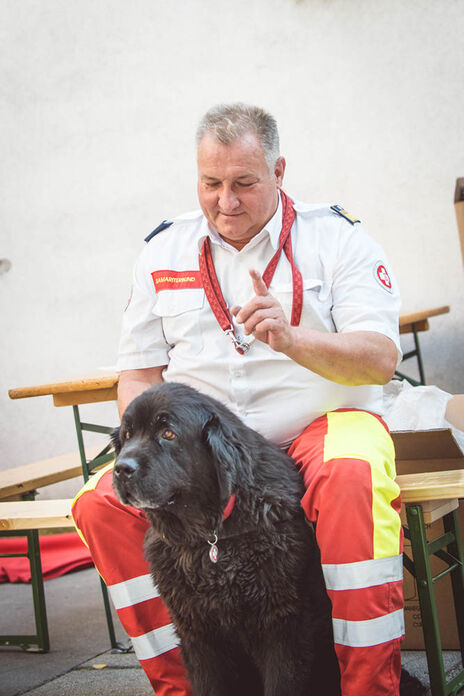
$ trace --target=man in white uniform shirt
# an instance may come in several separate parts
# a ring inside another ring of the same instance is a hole
[[[395,483],[394,450],[382,416],[382,385],[390,380],[401,355],[398,332],[399,295],[381,248],[366,235],[360,224],[338,206],[309,205],[295,201],[281,190],[286,162],[280,155],[277,127],[273,117],[257,107],[236,104],[214,107],[203,117],[198,130],[198,194],[201,210],[159,225],[136,262],[131,298],[124,315],[119,361],[119,414],[132,400],[150,386],[163,380],[184,382],[223,401],[249,425],[287,450],[300,468],[307,490],[301,503],[309,519],[317,523],[317,535],[327,588],[332,602],[335,643],[341,670],[343,696],[395,696],[399,693],[400,641],[403,634],[402,547],[398,488]],[[73,510],[77,526],[87,542],[140,661],[158,696],[186,696],[190,691],[176,647],[176,639],[166,611],[151,584],[141,546],[147,523],[142,512],[120,504],[112,491],[110,470],[93,480],[77,498]]]

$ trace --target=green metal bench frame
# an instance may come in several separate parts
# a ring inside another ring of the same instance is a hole
[[[406,380],[413,386],[420,386],[426,384],[426,380],[418,332],[413,324],[412,330],[414,341],[414,349],[404,354],[402,359],[402,363],[411,358],[416,357],[417,361],[417,366],[419,373],[419,381],[409,376],[398,370],[395,371],[395,376],[402,380]]]
[[[455,696],[464,685],[464,667],[448,682],[445,674],[440,633],[434,587],[434,583],[448,575],[451,577],[455,610],[461,653],[461,658],[464,664],[464,561],[457,509],[443,516],[444,534],[428,542],[422,508],[420,504],[406,505],[407,525],[404,529],[405,535],[411,542],[412,560],[405,553],[403,556],[404,566],[416,578],[422,620],[424,639],[432,696]],[[447,568],[435,576],[432,575],[430,559],[434,554],[447,564]]]
[[[26,553],[0,554],[0,557],[27,557],[30,563],[33,600],[36,633],[29,635],[0,635],[0,645],[11,646],[20,646],[25,650],[39,652],[49,652],[50,646],[43,577],[41,561],[38,530],[0,531],[0,537],[27,537],[27,549]],[[114,428],[81,422],[78,406],[73,406],[75,424],[76,428],[83,477],[85,482],[101,467],[113,459],[114,455],[111,451],[111,444],[106,445],[93,459],[87,460],[84,446],[83,431],[89,431],[109,435]],[[112,650],[116,652],[128,652],[132,649],[130,642],[117,642],[107,587],[100,576],[101,587],[109,637]],[[22,499],[31,501],[35,498],[36,490],[23,495]]]
[[[29,635],[0,635],[0,645],[11,646],[19,646],[25,650],[39,652],[48,652],[50,647],[42,571],[38,530],[29,530],[25,531],[1,531],[1,537],[27,537],[27,553],[0,554],[0,557],[28,557],[30,565],[33,601],[36,633]],[[34,496],[29,495],[29,500]]]
[[[114,459],[114,454],[111,450],[111,444],[109,444],[93,459],[87,460],[85,450],[83,431],[94,432],[108,435],[113,431],[113,427],[104,426],[83,422],[80,417],[79,406],[73,405],[73,412],[79,450],[84,481],[87,482],[91,475],[95,473],[97,469]],[[100,577],[101,588],[106,617],[107,624],[111,647],[114,652],[128,652],[132,650],[130,641],[124,643],[117,641],[113,621],[107,587],[103,579]]]

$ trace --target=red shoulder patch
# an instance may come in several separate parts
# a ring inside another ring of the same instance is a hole
[[[377,282],[386,290],[392,294],[392,284],[391,279],[385,265],[382,261],[377,261],[375,265],[373,270],[374,276]]]

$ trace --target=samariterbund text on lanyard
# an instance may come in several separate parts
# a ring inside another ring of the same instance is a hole
[[[291,321],[291,326],[299,326],[303,301],[303,286],[301,273],[296,266],[293,257],[291,237],[291,228],[295,217],[295,213],[291,199],[281,190],[282,210],[282,227],[279,239],[279,247],[266,268],[262,276],[264,283],[269,288],[283,249],[291,266],[292,272],[293,294]],[[236,335],[232,317],[224,298],[218,281],[213,262],[209,236],[205,238],[199,257],[199,263],[202,282],[209,304],[222,330],[231,338],[237,351],[241,354],[246,353],[253,339],[248,343],[240,339]]]

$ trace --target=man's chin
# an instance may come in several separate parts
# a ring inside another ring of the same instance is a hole
[[[243,224],[243,220],[238,216],[235,218],[231,216],[230,218],[226,218],[222,217],[222,219],[216,220],[215,228],[222,238],[229,242],[229,243],[238,242],[246,243],[254,236],[247,226]]]

